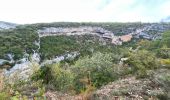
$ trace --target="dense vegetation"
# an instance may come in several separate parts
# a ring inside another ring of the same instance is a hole
[[[72,95],[83,95],[83,98],[87,99],[93,96],[93,92],[110,83],[115,82],[128,77],[134,77],[139,80],[150,80],[154,84],[149,84],[149,86],[145,84],[144,88],[149,89],[155,84],[162,89],[162,92],[153,91],[152,90],[153,94],[141,94],[141,96],[145,95],[145,99],[149,99],[150,97],[154,97],[158,99],[167,100],[170,98],[170,85],[170,76],[169,72],[170,68],[170,31],[169,31],[162,34],[162,39],[153,41],[142,39],[133,39],[131,42],[125,43],[121,46],[115,46],[110,44],[109,40],[105,41],[100,38],[96,36],[89,35],[77,36],[48,36],[40,38],[40,51],[39,51],[42,61],[55,58],[57,56],[77,51],[81,54],[72,61],[66,60],[58,63],[48,64],[40,67],[37,63],[38,69],[34,70],[33,74],[26,80],[17,80],[12,84],[6,83],[5,87],[0,94],[0,100],[12,98],[20,98],[18,97],[26,98],[25,95],[33,96],[38,98],[41,100],[44,96],[45,91],[58,91],[64,94],[65,93]],[[39,47],[34,44],[38,39],[38,35],[35,30],[45,27],[59,27],[68,27],[73,26],[86,25],[86,23],[61,23],[57,24],[38,24],[30,26],[23,27],[19,27],[13,30],[9,30],[1,31],[0,36],[0,57],[6,59],[4,54],[15,54],[14,58],[18,59],[22,58],[25,52],[30,54]],[[131,25],[131,23],[126,24],[99,23],[91,25],[97,25],[113,29],[121,26],[121,28]],[[128,89],[121,89],[118,91],[112,91],[112,95],[118,96],[116,95],[130,96],[126,94],[131,90],[127,90],[131,87],[128,87]],[[133,91],[138,90],[138,88],[132,88]],[[29,93],[30,91],[34,91],[33,93]],[[13,89],[12,94],[10,89]],[[139,22],[136,24],[140,26]],[[35,68],[37,66],[31,66]]]
[[[93,91],[98,88],[108,83],[127,76],[135,76],[138,78],[147,78],[152,77],[152,74],[150,74],[150,71],[169,68],[169,63],[170,59],[169,54],[169,39],[170,32],[165,32],[163,35],[161,40],[152,41],[144,40],[139,40],[135,41],[138,43],[133,44],[133,42],[128,44],[130,47],[118,46],[111,48],[109,47],[112,47],[108,45],[104,45],[106,47],[101,49],[99,48],[95,49],[95,47],[99,47],[103,45],[96,45],[99,43],[95,43],[95,45],[94,46],[91,42],[92,47],[88,45],[88,49],[93,49],[94,51],[83,56],[80,56],[78,60],[74,61],[74,63],[63,63],[44,66],[34,77],[38,77],[42,80],[44,80],[43,84],[45,84],[49,90],[50,89],[66,92],[71,91],[75,91],[75,93],[80,93],[88,91]],[[82,44],[87,42],[80,42],[81,39],[77,42],[75,37],[65,37],[65,40],[62,35],[61,37],[48,37],[49,39],[53,38],[58,40],[58,42],[56,43],[61,43],[58,47],[56,46],[56,50],[54,49],[56,44],[53,44],[50,48],[55,51],[59,51],[64,49],[60,49],[58,48],[62,48],[67,47],[66,50],[79,50],[87,50],[87,46],[86,48],[81,48],[81,47],[78,43],[81,43],[82,46],[86,46],[88,44],[84,45]],[[162,97],[161,93],[158,97],[161,96],[160,98],[166,98],[170,97],[168,95],[169,91],[165,90],[168,92],[166,92],[166,96]],[[120,59],[123,58],[129,58],[121,64],[120,63]],[[168,75],[165,80],[166,80],[165,84],[170,81],[169,80]],[[68,40],[70,43],[74,43],[71,46],[66,44]],[[64,39],[65,41],[60,40],[60,38]],[[133,49],[130,49],[131,46],[133,46]],[[90,40],[90,37],[88,37],[88,40]],[[70,39],[74,39],[71,42]],[[76,46],[80,47],[80,48],[76,48]],[[63,54],[66,51],[62,51]],[[62,47],[62,45],[63,43],[64,47]],[[50,42],[54,43],[51,40]],[[84,51],[81,53],[85,53]],[[166,87],[168,87],[167,84]],[[59,54],[62,52],[58,53]],[[163,56],[158,56],[161,55]]]
[[[126,34],[133,30],[134,29],[130,29],[130,27],[140,27],[144,26],[144,24],[138,23],[81,23],[63,22],[60,22],[56,23],[49,23],[51,24],[43,23],[35,24],[31,25],[17,26],[17,28],[16,29],[2,30],[0,32],[0,40],[1,44],[0,49],[0,58],[3,59],[10,59],[5,55],[10,54],[15,55],[14,59],[17,60],[23,57],[23,52],[28,53],[28,54],[33,53],[33,50],[35,50],[38,48],[35,44],[35,41],[38,41],[38,37],[37,30],[46,27],[70,27],[89,26],[98,26],[108,30],[113,31],[114,29],[114,34],[120,35],[122,34]],[[44,55],[43,53],[48,51],[45,50],[48,44],[50,44],[46,42],[52,42],[47,40],[50,38],[53,42],[57,40],[63,41],[65,40],[61,40],[67,37],[64,37],[64,36],[60,38],[62,39],[56,39],[59,38],[61,37],[55,37],[56,38],[55,40],[54,37],[48,37],[42,38],[40,39],[44,42],[41,43],[43,44],[42,47],[41,53],[42,51],[42,57],[44,57],[44,59],[56,56],[56,54],[60,54],[58,53],[54,54],[55,55],[48,54]],[[73,39],[75,37],[68,37],[68,38],[72,38],[72,40],[69,41],[69,40],[66,42],[74,42]],[[86,39],[90,37],[86,36],[88,37],[82,37],[81,39],[85,38]],[[84,45],[82,46],[87,46],[85,45]],[[61,51],[60,49],[59,52]],[[63,49],[65,49],[64,47]],[[51,49],[50,51],[52,51]],[[54,53],[54,51],[52,52]]]
[[[8,30],[0,31],[0,59],[4,59],[9,60],[9,57],[7,57],[7,54],[11,54],[14,55],[14,60],[17,60],[23,58],[24,53],[28,53],[29,54],[33,53],[33,50],[36,50],[38,48],[35,44],[35,40],[36,41],[38,40],[38,36],[35,30],[32,29],[28,27],[17,27],[19,28]]]
[[[103,43],[98,36],[89,35],[77,36],[66,36],[62,35],[64,36],[56,36],[50,37],[52,36],[42,37],[41,39],[41,43],[40,45],[41,47],[40,51],[42,55],[41,56],[42,59],[50,59],[60,55],[64,54],[68,52],[68,53],[76,51],[80,52],[81,55],[90,55],[94,52],[98,51],[105,52],[113,51],[113,45],[109,44],[108,45],[104,44]]]

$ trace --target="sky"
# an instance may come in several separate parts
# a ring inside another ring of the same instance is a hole
[[[37,23],[46,22],[158,22],[163,18],[170,16],[170,0],[0,0],[0,21],[4,21],[16,23],[21,24]]]

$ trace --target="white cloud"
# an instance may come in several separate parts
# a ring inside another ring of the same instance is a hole
[[[151,10],[143,4],[140,4],[140,2],[133,7],[132,5],[136,3],[137,0],[107,0],[107,2],[104,0],[0,0],[0,20],[13,22],[20,23],[29,23],[46,22],[67,21],[80,22],[84,21],[88,22],[92,21],[99,22],[126,22],[143,21],[147,22],[148,21],[158,21],[163,17],[167,17],[170,12],[170,1],[166,0],[165,0],[166,2],[160,5],[156,5],[154,6],[155,8]]]

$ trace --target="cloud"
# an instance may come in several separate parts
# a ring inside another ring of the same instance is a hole
[[[108,16],[108,20],[119,22],[132,22],[136,21],[149,22],[157,22],[161,19],[169,15],[170,10],[170,0],[125,0],[113,0],[109,5],[105,7],[105,9],[100,13],[106,14],[104,15]]]
[[[1,14],[0,16],[0,20],[13,22],[20,23],[27,23],[48,22],[65,21],[80,22],[92,22],[90,21],[97,22],[132,22],[136,21],[151,22],[159,21],[163,18],[170,15],[170,0],[0,0],[0,10]]]

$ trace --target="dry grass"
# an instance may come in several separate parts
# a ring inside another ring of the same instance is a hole
[[[0,91],[2,91],[4,84],[4,79],[3,70],[0,70]]]
[[[141,80],[134,78],[136,77],[130,77],[128,78],[122,79],[118,81],[111,83],[103,87],[99,90],[96,91],[94,95],[94,99],[101,100],[111,100],[109,99],[118,100],[126,99],[130,100],[128,99],[132,100],[130,99],[137,100],[143,100],[147,98],[147,99],[151,98],[157,98],[155,97],[158,93],[159,94],[163,93],[163,91],[159,86],[155,84],[151,81],[148,79],[139,79]],[[149,99],[151,100],[153,99]]]

